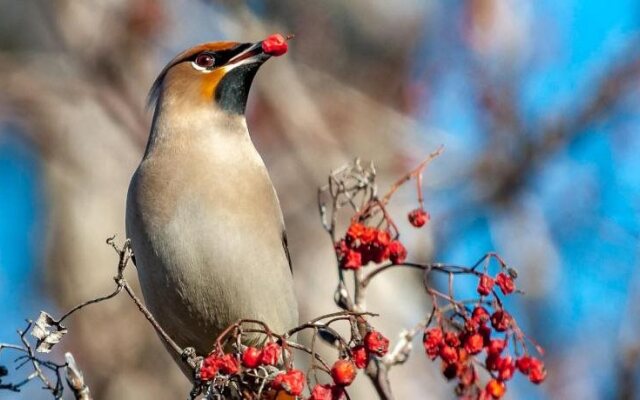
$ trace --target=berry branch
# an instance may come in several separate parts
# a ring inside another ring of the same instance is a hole
[[[422,270],[424,286],[433,305],[432,313],[412,328],[403,330],[391,352],[367,364],[366,373],[375,387],[381,399],[393,399],[387,375],[390,368],[405,363],[411,352],[413,338],[423,331],[423,342],[427,356],[432,360],[441,359],[443,375],[450,380],[457,380],[456,394],[461,398],[476,399],[501,398],[506,390],[506,383],[517,369],[535,383],[541,383],[547,375],[542,362],[530,355],[529,348],[542,355],[542,349],[524,334],[513,317],[504,309],[502,301],[495,287],[499,288],[503,296],[516,292],[515,281],[517,274],[497,253],[487,253],[471,267],[439,263],[421,264],[406,261],[407,251],[400,240],[400,234],[386,207],[400,187],[414,179],[416,183],[418,207],[407,214],[409,221],[416,229],[423,226],[429,221],[429,214],[425,211],[422,187],[423,172],[432,160],[443,152],[439,147],[414,169],[396,181],[382,198],[378,198],[373,165],[364,169],[359,160],[335,171],[330,175],[328,184],[321,188],[318,196],[321,219],[334,244],[339,280],[335,296],[337,306],[349,311],[366,311],[366,291],[373,278],[390,269],[404,267]],[[454,293],[456,277],[476,279],[478,298],[458,300]],[[351,215],[346,232],[341,237],[336,234],[337,216],[345,207]],[[444,290],[433,284],[432,274],[445,275],[447,284]],[[484,369],[489,379],[485,386],[480,383],[478,368]],[[345,278],[347,271],[354,275],[352,290],[347,289]],[[494,278],[490,274],[493,263],[497,264],[499,271]],[[365,273],[365,267],[371,264],[376,265],[371,272]],[[496,338],[491,335],[499,335],[504,338]],[[511,344],[511,351],[505,350]],[[331,223],[326,223],[330,215]]]
[[[17,383],[6,383],[1,380],[9,371],[0,365],[0,389],[18,391],[31,380],[39,380],[54,398],[61,398],[64,390],[62,371],[66,371],[66,382],[75,399],[90,400],[91,394],[71,353],[66,353],[64,364],[38,358],[37,353],[49,352],[68,332],[62,322],[85,307],[111,299],[124,291],[171,351],[181,358],[193,378],[190,399],[276,399],[282,394],[287,398],[314,400],[351,400],[348,389],[360,371],[367,376],[382,400],[394,399],[388,373],[390,369],[406,362],[412,352],[414,338],[422,333],[422,342],[426,356],[433,361],[440,360],[443,377],[457,382],[455,391],[458,398],[479,400],[498,399],[504,395],[507,383],[518,370],[533,383],[541,383],[546,375],[544,364],[535,356],[543,350],[522,331],[516,321],[504,307],[503,297],[519,292],[514,284],[518,274],[497,253],[487,253],[471,266],[440,263],[423,264],[407,261],[407,251],[400,239],[400,232],[387,207],[396,192],[408,182],[415,180],[418,206],[406,216],[413,227],[421,229],[429,220],[422,193],[423,172],[442,151],[440,147],[416,167],[395,182],[384,196],[378,197],[375,167],[371,164],[365,167],[357,160],[331,173],[327,184],[318,190],[318,207],[322,224],[334,244],[338,276],[334,300],[341,310],[314,318],[286,332],[274,332],[262,320],[242,319],[228,327],[214,341],[214,348],[206,355],[197,354],[193,348],[181,348],[161,327],[124,278],[124,272],[133,256],[129,241],[118,247],[112,237],[107,240],[118,256],[115,290],[108,294],[77,305],[57,320],[43,310],[35,322],[29,321],[26,329],[18,332],[22,344],[0,344],[0,350],[19,352],[16,369],[30,364],[33,372]],[[412,327],[401,331],[394,345],[370,323],[377,315],[366,310],[367,290],[372,280],[390,269],[420,269],[427,296],[432,305],[431,311]],[[464,284],[474,284],[478,296],[465,299],[456,298],[455,289]],[[330,360],[321,355],[320,347],[328,344],[335,353],[335,358]],[[297,343],[294,339],[300,333],[310,333],[309,344]],[[345,232],[339,231],[340,217],[349,221]],[[346,274],[353,274],[352,286],[347,285]],[[35,340],[34,346],[27,337],[28,332]],[[304,372],[298,367],[303,364],[308,366]]]
[[[42,346],[38,335],[46,324],[47,314],[43,312],[36,322],[28,321],[25,329],[16,331],[20,339],[20,344],[12,344],[0,343],[0,353],[10,351],[20,354],[14,360],[16,371],[30,364],[32,370],[27,376],[18,382],[10,383],[3,382],[3,378],[8,375],[8,369],[0,364],[0,390],[6,390],[19,393],[23,387],[34,380],[39,381],[42,385],[43,390],[49,391],[54,399],[61,399],[64,390],[63,381],[63,370],[66,374],[66,380],[73,393],[76,400],[92,400],[89,388],[85,385],[81,370],[75,362],[71,353],[65,353],[66,362],[61,364],[38,357],[36,352],[47,352],[50,347]],[[35,348],[27,336],[29,332],[39,341]],[[57,332],[48,332],[55,337]]]

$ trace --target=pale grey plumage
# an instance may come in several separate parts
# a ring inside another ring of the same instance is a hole
[[[201,101],[201,83],[197,78],[198,72],[185,63],[170,69],[161,88],[149,142],[145,155],[131,181],[127,199],[126,229],[132,245],[145,302],[166,332],[181,346],[193,346],[199,354],[207,354],[220,331],[242,317],[265,321],[275,332],[283,332],[297,325],[298,315],[287,251],[283,244],[284,226],[279,202],[265,166],[250,138],[244,116],[223,111],[212,101]]]

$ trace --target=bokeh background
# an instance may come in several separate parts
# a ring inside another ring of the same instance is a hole
[[[305,1],[279,0],[215,1],[95,0],[0,0],[0,342],[16,342],[15,330],[44,308],[57,315],[78,302],[111,291],[116,257],[103,241],[114,233],[124,238],[124,201],[129,178],[141,158],[151,116],[145,109],[145,95],[156,74],[174,54],[198,42],[226,39],[254,42],[273,32],[296,33],[289,55],[267,63],[256,79],[247,112],[250,129],[277,186],[285,215],[303,319],[334,310],[332,295],[335,276],[331,248],[316,217],[315,192],[330,170],[357,156],[376,162],[383,186],[442,143],[446,151],[426,172],[425,200],[433,218],[426,232],[402,226],[414,260],[471,264],[487,251],[496,250],[520,271],[519,285],[528,294],[510,302],[523,327],[547,349],[548,382],[537,388],[517,377],[507,396],[512,399],[638,399],[640,340],[639,232],[640,228],[640,4],[635,0],[402,0]],[[63,346],[74,352],[97,399],[185,399],[189,387],[135,307],[123,296],[72,317]],[[417,275],[397,270],[379,281],[371,293],[370,309],[382,313],[379,325],[390,338],[419,319],[429,308]],[[398,399],[451,399],[453,389],[440,378],[438,369],[417,350],[408,364],[390,373]],[[20,394],[0,392],[0,399],[47,398],[35,383]],[[409,194],[399,194],[393,209],[399,219],[416,204]],[[374,398],[364,377],[352,393],[355,399]]]

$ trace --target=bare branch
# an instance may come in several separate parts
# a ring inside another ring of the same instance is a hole
[[[93,400],[89,388],[85,383],[83,374],[77,365],[73,355],[69,352],[65,353],[66,367],[66,380],[73,393],[76,400]]]

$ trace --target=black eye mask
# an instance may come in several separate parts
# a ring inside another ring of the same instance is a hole
[[[253,45],[250,43],[242,43],[230,49],[215,51],[206,51],[192,55],[182,60],[182,62],[188,61],[193,63],[199,55],[204,54],[209,54],[214,58],[215,62],[211,68],[216,68],[222,66],[226,64],[235,56]]]

